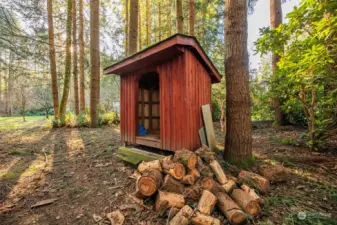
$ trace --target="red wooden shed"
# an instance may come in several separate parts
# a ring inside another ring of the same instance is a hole
[[[120,113],[121,125],[121,139],[128,143],[138,144],[157,148],[165,150],[174,151],[184,148],[193,150],[201,146],[198,131],[203,125],[202,121],[201,108],[202,105],[211,103],[211,84],[220,82],[221,78],[220,74],[205,53],[198,42],[194,37],[176,34],[156,44],[104,69],[104,74],[113,74],[120,75],[120,95],[121,99],[120,103],[121,107]],[[148,132],[147,135],[139,136],[139,124],[142,124]]]

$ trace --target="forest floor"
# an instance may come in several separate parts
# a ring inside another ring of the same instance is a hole
[[[85,128],[67,128],[51,129],[48,120],[38,119],[39,124],[27,122],[10,130],[11,119],[0,119],[0,224],[110,224],[105,218],[106,213],[119,209],[124,215],[126,219],[125,224],[166,224],[166,218],[162,217],[154,212],[139,205],[131,195],[135,189],[135,181],[129,177],[134,169],[124,164],[115,155],[115,150],[122,144],[119,140],[119,126],[112,126],[95,129]],[[274,138],[288,138],[300,134],[303,130],[289,126],[279,128],[269,128],[255,129],[253,133],[254,142],[253,147],[256,160],[255,164],[268,163],[283,163],[289,172],[289,180],[285,183],[273,184],[269,193],[264,198],[266,203],[263,207],[263,214],[248,223],[256,224],[336,224],[337,200],[337,155],[330,152],[322,153],[312,152],[305,148],[280,144]],[[30,207],[40,200],[53,199],[51,204],[34,208]],[[214,123],[219,143],[223,143],[223,136],[219,128],[219,123]],[[103,219],[99,222],[95,222],[94,215],[97,220],[100,215]],[[149,199],[144,203],[150,205],[153,199]],[[334,152],[336,153],[337,143]]]

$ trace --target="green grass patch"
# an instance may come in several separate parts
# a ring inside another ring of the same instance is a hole
[[[50,126],[52,118],[48,119],[47,120],[45,116],[27,116],[26,118],[26,122],[24,122],[22,117],[0,117],[0,132],[12,132],[14,131],[28,129],[36,127],[41,127],[47,130]]]
[[[264,208],[270,208],[282,205],[284,206],[288,206],[289,207],[297,204],[295,198],[291,197],[285,197],[273,196],[269,196],[271,197],[266,197],[264,198],[265,202]]]
[[[11,150],[9,153],[9,155],[16,156],[27,156],[35,154],[33,152],[29,152],[22,150],[14,149],[16,150]]]

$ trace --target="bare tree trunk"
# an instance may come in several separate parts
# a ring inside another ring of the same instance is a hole
[[[189,0],[189,35],[194,36],[194,29],[195,19],[194,4],[195,4],[194,0]]]
[[[125,55],[127,55],[129,51],[128,52],[129,40],[129,35],[128,37],[129,31],[129,0],[125,0],[125,18],[126,16],[125,21]]]
[[[51,74],[52,92],[53,100],[54,116],[55,120],[58,120],[59,114],[59,109],[58,88],[57,80],[56,65],[55,53],[54,38],[54,32],[53,17],[52,4],[53,0],[49,0],[47,1],[48,21],[48,28],[49,44],[50,70]]]
[[[150,0],[146,0],[146,46],[149,46],[151,43],[151,33],[150,35],[151,29],[151,19],[150,12],[151,7]]]
[[[61,124],[62,125],[66,124],[65,123],[65,118],[67,103],[69,95],[69,91],[71,72],[71,40],[72,20],[72,0],[67,0],[67,11],[66,32],[66,49],[65,66],[64,81],[62,98],[60,104],[59,116]]]
[[[270,25],[271,29],[274,29],[278,27],[282,22],[282,13],[281,0],[270,0]],[[273,99],[273,103],[274,111],[275,121],[280,125],[284,124],[284,112],[280,109],[281,104],[280,100],[278,98],[274,98],[276,99]],[[276,75],[277,68],[277,64],[280,60],[280,56],[276,54],[272,54],[272,68],[274,78]]]
[[[12,116],[12,107],[13,89],[13,71],[11,69],[12,64],[11,66],[12,54],[10,49],[9,55],[8,72],[8,78],[7,83],[8,90],[7,95],[8,99],[7,108],[7,116]]]
[[[91,127],[97,127],[98,123],[97,119],[97,105],[99,102],[99,97],[100,75],[100,62],[99,29],[99,0],[90,0],[90,43],[91,41],[90,48],[91,71],[91,78],[90,101],[90,111],[91,123]]]
[[[171,18],[172,6],[172,2],[174,1],[169,1],[169,10],[168,12],[170,13],[167,13],[167,20],[168,32],[168,36],[171,36],[172,34],[172,23]]]
[[[183,19],[184,21],[182,10],[182,0],[176,0],[176,18],[177,28],[177,32],[182,34],[183,32]]]
[[[225,8],[225,29],[226,51],[225,67],[226,81],[226,133],[224,158],[232,162],[238,163],[241,161],[250,160],[252,153],[252,143],[250,101],[248,65],[247,38],[247,7],[246,0],[227,0]]]
[[[80,86],[80,111],[83,112],[85,111],[85,87],[84,68],[84,27],[83,8],[83,0],[79,0],[79,15],[80,19],[79,30],[79,49],[80,53],[79,64]]]
[[[141,8],[139,3],[139,7],[138,20],[138,32],[139,30],[138,39],[138,50],[139,52],[142,48],[142,26],[141,21],[142,23],[141,14]]]
[[[79,113],[79,99],[78,80],[78,67],[77,62],[78,64],[77,55],[77,32],[76,13],[76,0],[73,0],[72,18],[73,22],[73,46],[73,73],[74,91],[74,96],[75,114],[78,115]]]
[[[127,55],[131,55],[137,52],[137,46],[138,28],[138,0],[130,0],[130,15],[129,34],[129,54]]]

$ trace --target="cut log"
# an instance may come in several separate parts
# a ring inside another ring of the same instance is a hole
[[[217,182],[210,178],[206,177],[205,177],[201,179],[200,184],[200,185],[202,189],[211,191],[214,195],[215,194],[218,192],[226,192],[226,190]]]
[[[134,165],[138,165],[139,163],[143,161],[147,162],[163,158],[165,156],[163,155],[157,154],[150,152],[134,148],[120,147],[119,147],[117,151],[118,156],[124,160],[125,161]]]
[[[203,145],[203,146],[194,152],[200,157],[208,164],[210,164],[214,159],[215,161],[215,153],[209,149],[206,145]]]
[[[277,183],[278,182],[284,182],[288,180],[288,174],[285,167],[282,165],[275,165],[273,166],[263,166],[259,168],[259,173],[266,178],[271,182]]]
[[[163,172],[170,175],[175,178],[179,180],[183,178],[185,176],[186,172],[185,168],[183,164],[171,161],[162,161],[162,166]]]
[[[201,176],[199,172],[195,167],[194,169],[190,170],[188,174],[192,175],[193,177],[194,175],[195,180],[198,180],[200,177]]]
[[[174,161],[182,163],[186,168],[193,169],[196,167],[197,163],[197,155],[193,152],[189,150],[185,149],[180,150],[176,151],[174,157]]]
[[[195,183],[195,177],[193,175],[189,174],[185,175],[181,180],[181,181],[183,184],[192,185]]]
[[[173,207],[169,209],[166,211],[166,214],[168,218],[168,220],[170,220],[175,217],[175,215],[181,210],[178,208]]]
[[[148,170],[143,173],[143,174],[139,179],[137,184],[140,194],[144,196],[152,196],[159,188],[162,182],[162,173],[157,170]]]
[[[185,187],[184,195],[187,199],[191,199],[195,201],[199,200],[199,199],[201,195],[201,191],[199,186],[195,185],[193,186],[191,186]]]
[[[216,196],[209,191],[208,190],[204,190],[200,199],[197,206],[198,210],[202,213],[206,215],[210,215],[212,211],[213,210],[217,200]]]
[[[255,189],[252,189],[248,186],[244,184],[242,186],[241,184],[241,189],[245,192],[247,193],[255,200],[261,205],[265,204],[264,203],[264,200],[259,196],[258,196],[254,190]]]
[[[233,189],[232,195],[231,195],[233,199],[238,205],[242,207],[245,212],[251,215],[255,216],[261,213],[261,209],[258,202],[252,197],[247,193],[240,189],[235,189],[234,191]]]
[[[244,183],[250,186],[255,188],[261,193],[267,193],[269,189],[270,185],[269,180],[255,173],[247,171],[242,170],[239,174],[238,177],[238,182]]]
[[[218,192],[216,196],[218,200],[217,203],[218,208],[220,209],[227,218],[231,224],[239,224],[243,223],[246,219],[246,217],[244,213],[240,208],[227,194],[222,192]]]
[[[224,172],[219,163],[215,160],[213,160],[210,164],[210,166],[214,172],[217,179],[220,184],[225,184],[229,181],[228,180]]]
[[[214,174],[214,173],[210,167],[206,165],[201,162],[202,163],[198,163],[197,169],[199,170],[201,176],[206,177],[212,178],[213,180]]]
[[[163,203],[163,202],[167,201],[168,203],[168,208],[174,207],[177,208],[182,208],[185,204],[185,200],[183,195],[178,194],[169,192],[159,191],[158,192],[156,199],[155,207],[156,211],[158,211]]]
[[[179,194],[183,194],[185,188],[183,184],[182,184],[171,176],[170,175],[166,175],[164,179],[163,184],[161,188],[161,190],[169,192],[173,192]]]
[[[162,171],[162,169],[161,165],[160,160],[153,160],[155,161],[145,162],[143,160],[143,162],[139,164],[138,169],[138,171],[142,173],[147,170],[155,170]]]
[[[220,225],[220,220],[211,216],[207,215],[205,215],[199,212],[195,212],[192,218],[191,223],[194,225]]]
[[[170,221],[169,225],[188,225],[191,217],[193,216],[193,210],[190,206],[186,205],[175,215],[175,217]]]
[[[232,180],[228,180],[228,182],[226,184],[222,185],[227,193],[231,193],[232,191],[236,186],[236,182]]]

